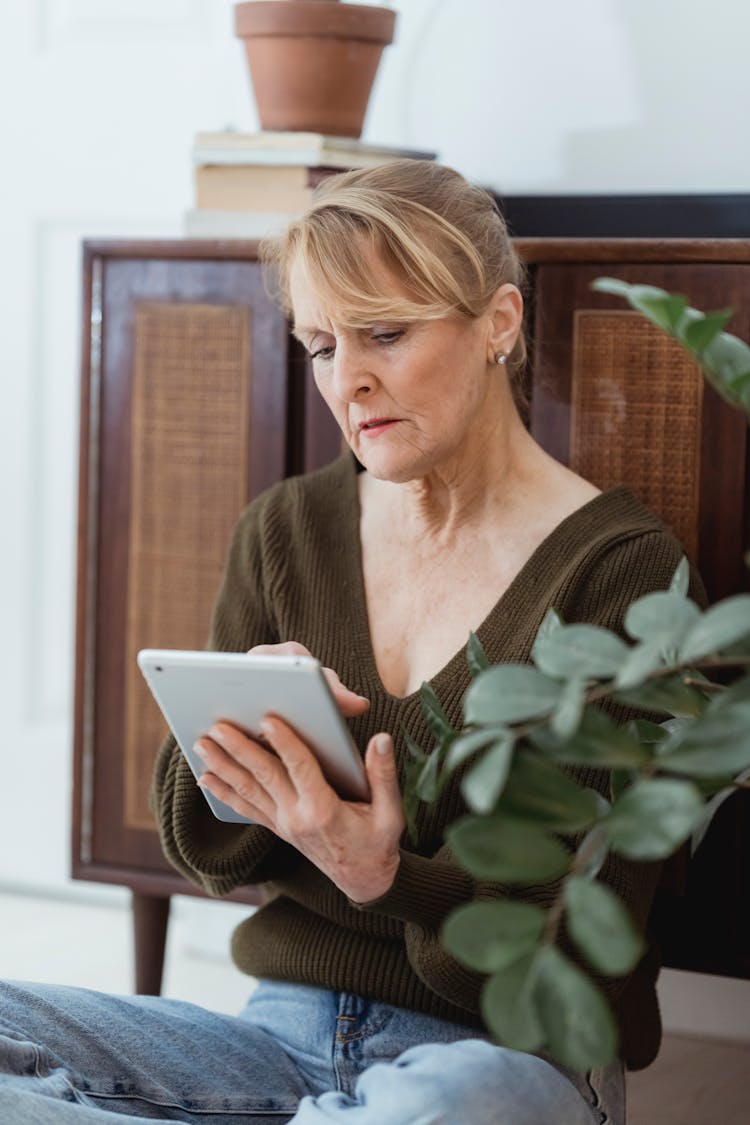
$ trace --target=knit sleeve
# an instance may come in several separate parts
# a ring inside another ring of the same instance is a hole
[[[225,895],[238,886],[262,882],[279,875],[296,862],[297,853],[265,827],[223,823],[214,817],[185,759],[171,734],[161,746],[156,761],[150,796],[165,856],[181,873],[212,895]],[[236,525],[219,594],[214,609],[208,648],[215,651],[244,651],[258,644],[278,642],[271,594],[273,562],[264,548],[267,503],[262,498],[250,505]]]
[[[440,943],[440,926],[455,907],[477,899],[489,900],[507,897],[548,907],[556,894],[556,884],[523,888],[476,881],[456,863],[445,844],[431,858],[403,851],[395,883],[384,896],[359,908],[400,919],[405,925],[405,938],[411,966],[423,982],[444,999],[473,1011],[479,1010],[479,991],[484,978],[455,961]],[[621,633],[628,604],[649,592],[667,588],[683,553],[679,544],[667,532],[653,531],[618,542],[589,563],[568,592],[561,610],[565,620],[597,624]],[[639,930],[644,931],[661,867],[657,864],[637,864],[610,854],[599,877],[610,886],[627,906]],[[571,771],[578,783],[609,795],[609,771],[578,769]],[[599,982],[614,1001],[626,986],[627,978],[607,979]],[[635,712],[614,704],[604,708],[616,722],[626,722]],[[700,578],[693,572],[690,595],[700,602],[706,601]],[[575,951],[566,942],[567,952],[575,958]]]

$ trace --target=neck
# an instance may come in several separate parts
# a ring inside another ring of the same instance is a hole
[[[506,398],[495,410],[487,411],[457,454],[435,466],[423,476],[402,484],[370,480],[370,486],[382,490],[382,500],[389,492],[388,507],[397,506],[402,516],[401,525],[418,538],[451,539],[457,530],[480,525],[489,519],[496,521],[527,503],[531,492],[543,473],[548,457],[528,434],[513,403],[511,393],[508,388]]]

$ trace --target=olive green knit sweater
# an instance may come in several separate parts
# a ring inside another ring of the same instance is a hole
[[[170,738],[158,754],[152,797],[165,852],[174,866],[213,895],[223,895],[239,885],[269,883],[270,901],[235,930],[232,952],[236,964],[249,974],[354,992],[479,1028],[480,976],[452,960],[439,941],[440,925],[454,907],[476,896],[496,897],[503,888],[477,883],[453,862],[443,842],[445,827],[465,810],[457,786],[445,793],[437,806],[419,809],[417,846],[404,839],[400,868],[393,888],[377,902],[356,908],[314,865],[263,827],[224,824],[214,819],[182,756]],[[303,644],[351,688],[372,701],[368,714],[350,722],[356,741],[363,750],[372,734],[385,729],[393,735],[400,764],[404,763],[404,731],[425,749],[432,745],[417,692],[402,699],[390,695],[380,683],[370,643],[359,544],[359,508],[355,461],[347,455],[320,472],[280,483],[251,504],[238,522],[214,616],[210,648],[239,652],[258,644],[294,640]],[[585,621],[620,630],[626,606],[644,593],[667,587],[682,553],[680,546],[625,488],[602,493],[566,519],[540,545],[477,631],[491,663],[526,661],[538,627],[548,608],[555,607],[567,622]],[[631,1067],[646,1066],[658,1049],[660,1027],[654,987],[655,965],[644,962],[632,977],[609,986],[619,1020],[623,1056]],[[636,920],[644,926],[658,873],[657,868],[610,859],[601,876],[627,901]],[[462,650],[430,681],[452,723],[460,726],[462,699],[471,679]],[[582,783],[603,789],[607,779],[599,772],[580,768],[575,774]],[[530,901],[545,903],[552,891],[542,886],[523,893]]]

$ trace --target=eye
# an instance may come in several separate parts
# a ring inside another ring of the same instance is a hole
[[[308,354],[313,361],[319,359],[326,360],[331,359],[335,351],[335,340],[330,333],[317,332],[311,338],[308,345]]]
[[[318,348],[317,350],[309,352],[311,360],[321,359],[326,360],[332,358],[335,348],[332,344]]]
[[[396,328],[394,329],[373,330],[372,335],[372,339],[378,343],[386,346],[394,343],[400,339],[405,335],[405,328]]]

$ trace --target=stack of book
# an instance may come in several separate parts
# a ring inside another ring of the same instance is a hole
[[[398,158],[435,159],[435,153],[374,145],[347,138],[330,137],[315,133],[271,132],[246,133],[227,131],[196,134],[193,152],[195,205],[185,216],[185,234],[191,237],[232,238],[259,238],[280,230],[310,205],[314,188],[328,176],[342,170],[373,167]]]

